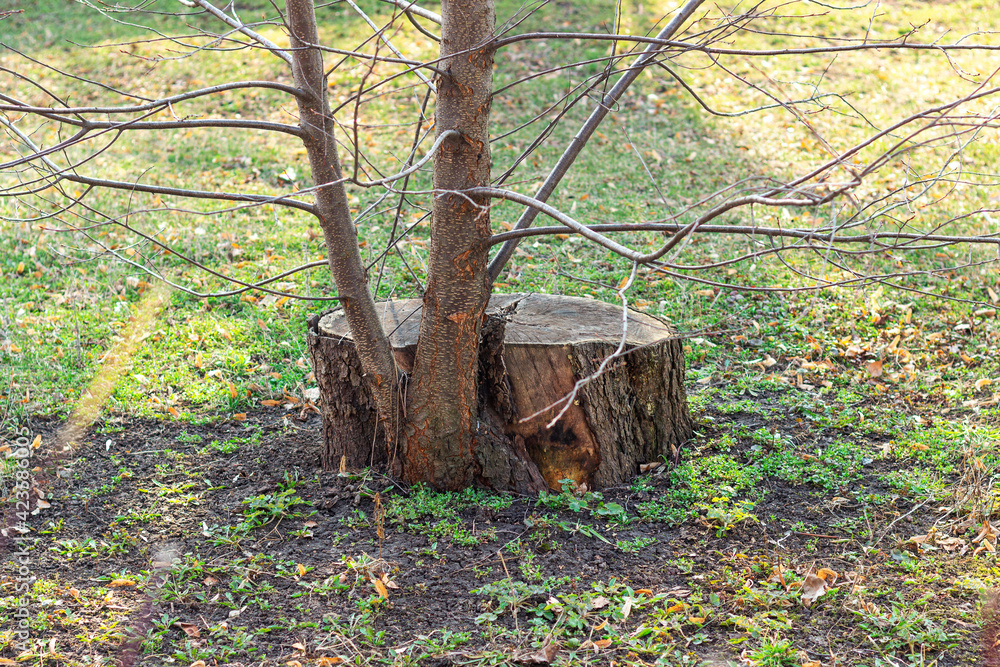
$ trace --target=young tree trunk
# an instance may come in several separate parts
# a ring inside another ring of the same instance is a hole
[[[392,440],[399,420],[399,406],[397,373],[390,344],[377,316],[368,283],[368,277],[359,252],[357,233],[351,216],[336,145],[334,120],[330,112],[327,81],[321,51],[314,47],[319,43],[313,0],[285,0],[295,83],[301,94],[296,98],[300,125],[305,134],[303,141],[309,158],[313,181],[318,188],[315,193],[316,210],[326,244],[329,264],[364,374],[372,384],[379,414]]]
[[[465,488],[473,483],[476,474],[477,372],[480,331],[491,286],[486,269],[487,250],[483,242],[491,234],[487,199],[447,193],[490,183],[489,115],[491,102],[493,55],[490,44],[495,21],[493,0],[446,0],[442,3],[441,62],[438,67],[446,73],[437,78],[436,129],[438,135],[452,129],[460,134],[444,141],[435,159],[433,209],[428,277],[413,368],[406,392],[407,399],[404,438],[400,443],[401,450],[389,455],[402,465],[402,477],[410,482],[423,481],[443,489]]]
[[[605,373],[581,387],[565,415],[550,429],[547,425],[563,406],[550,407],[572,392],[577,381],[590,376],[621,340],[622,310],[617,306],[580,298],[536,295],[496,295],[489,301],[478,362],[479,405],[471,481],[498,489],[526,493],[559,486],[565,478],[597,489],[622,483],[638,473],[641,464],[676,458],[679,446],[691,435],[692,423],[685,402],[683,352],[670,327],[654,317],[633,312],[629,315],[627,353],[609,366]],[[342,459],[350,469],[380,463],[385,447],[377,428],[371,392],[360,377],[359,362],[342,312],[338,310],[310,323],[309,345],[320,386],[324,416],[324,464],[335,469]],[[391,340],[398,364],[404,371],[413,368],[418,350],[420,299],[377,305],[381,317],[392,334]]]

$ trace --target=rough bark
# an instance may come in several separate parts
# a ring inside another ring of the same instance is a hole
[[[478,368],[479,408],[470,481],[496,489],[528,492],[558,487],[561,479],[571,479],[595,489],[622,483],[638,473],[640,464],[676,458],[679,446],[691,435],[692,424],[685,400],[682,347],[667,324],[641,313],[630,314],[627,354],[613,364],[610,370],[583,387],[573,405],[551,430],[546,426],[557,410],[550,410],[526,422],[519,421],[567,395],[578,380],[591,374],[606,356],[614,351],[621,337],[621,308],[589,300],[545,295],[495,295],[490,301],[482,331]],[[370,465],[386,447],[376,432],[372,398],[352,361],[353,345],[342,313],[334,311],[311,327],[310,347],[322,394],[327,451],[323,459],[335,468],[343,455],[352,467]],[[377,305],[389,331],[394,331],[391,341],[400,367],[408,371],[413,367],[417,344],[421,300],[411,300]]]
[[[434,186],[437,192],[433,207],[428,278],[420,321],[420,331],[407,398],[402,477],[409,481],[426,481],[439,488],[460,489],[473,483],[477,474],[476,436],[490,437],[478,429],[477,383],[478,347],[483,313],[490,293],[484,241],[491,234],[487,198],[474,199],[453,192],[490,183],[489,112],[491,103],[493,54],[490,48],[495,19],[492,0],[446,0],[442,3],[441,66],[445,73],[437,78],[436,127],[438,134],[451,130],[459,134],[443,142],[435,159]]]
[[[364,374],[374,389],[380,417],[393,440],[399,420],[398,380],[390,344],[378,318],[368,284],[368,277],[359,252],[356,230],[351,217],[335,140],[335,124],[330,111],[322,54],[319,48],[313,0],[285,0],[295,85],[306,94],[296,97],[300,123],[314,183],[318,188],[315,192],[316,209],[326,244],[329,264]]]

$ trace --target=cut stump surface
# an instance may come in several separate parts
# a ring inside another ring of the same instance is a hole
[[[622,338],[623,308],[589,299],[539,294],[502,294],[491,297],[484,323],[480,365],[481,418],[509,439],[514,456],[527,456],[550,488],[559,489],[564,478],[595,489],[620,484],[637,475],[641,464],[676,458],[680,446],[693,432],[684,389],[684,360],[681,343],[668,323],[643,313],[628,311],[625,354],[609,363],[604,373],[580,386],[570,408],[552,428],[547,427],[579,380],[592,376],[605,358],[614,353]],[[310,324],[309,345],[322,398],[324,417],[324,468],[336,468],[343,461],[351,468],[385,464],[389,457],[376,424],[376,410],[342,313],[336,309]],[[400,370],[411,373],[422,305],[421,299],[378,303]],[[496,487],[491,481],[490,463],[484,459],[484,483]],[[517,491],[517,483],[505,485]]]

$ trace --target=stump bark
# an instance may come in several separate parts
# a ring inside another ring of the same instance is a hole
[[[480,482],[495,488],[534,492],[545,486],[559,490],[561,480],[569,479],[593,489],[621,484],[638,473],[640,464],[677,458],[680,445],[691,436],[692,428],[684,386],[684,359],[681,344],[668,324],[649,315],[629,310],[625,354],[611,362],[604,373],[580,387],[573,403],[552,429],[547,427],[579,380],[589,377],[618,346],[622,335],[622,307],[581,298],[536,294],[504,294],[491,297],[483,327],[479,359],[480,442],[475,446],[482,471]],[[335,310],[310,322],[309,347],[322,401],[324,427],[323,466],[332,470],[344,463],[349,469],[390,464],[394,453],[387,452],[374,401],[341,310]],[[413,367],[422,300],[408,300],[377,304],[399,367],[408,374]]]

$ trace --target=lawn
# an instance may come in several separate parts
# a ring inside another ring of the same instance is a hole
[[[697,427],[678,464],[660,463],[626,486],[598,491],[568,488],[534,498],[405,487],[375,471],[323,472],[319,466],[320,424],[305,339],[305,320],[332,304],[253,292],[200,298],[230,287],[223,278],[272,282],[277,291],[327,298],[336,293],[324,267],[283,274],[324,257],[322,235],[308,216],[271,205],[226,211],[218,204],[96,193],[87,203],[146,235],[107,225],[72,232],[92,219],[30,220],[56,206],[55,190],[23,204],[0,199],[0,467],[7,500],[0,636],[0,664],[497,665],[976,665],[998,659],[997,471],[1000,458],[999,272],[995,252],[956,247],[840,258],[837,266],[811,251],[711,268],[710,264],[760,247],[746,237],[699,235],[677,257],[710,285],[643,271],[628,295],[634,307],[668,319],[685,335],[688,401]],[[598,134],[550,203],[586,222],[636,222],[667,217],[737,177],[798,172],[854,140],[860,126],[836,104],[856,103],[877,127],[978,85],[996,66],[961,54],[864,52],[853,55],[723,59],[736,75],[798,90],[821,78],[838,101],[803,124],[775,109],[738,117],[711,116],[664,70],[643,76]],[[38,63],[153,95],[240,77],[291,82],[277,60],[257,51],[227,51],[169,60],[161,42],[130,43],[145,33],[70,1],[36,0],[0,23],[0,67],[40,76],[72,104],[121,103],[113,92],[57,78]],[[90,165],[106,177],[265,193],[303,185],[309,165],[297,144],[262,133],[173,132],[124,136]],[[918,25],[923,42],[987,29],[1000,23],[993,3],[898,1],[844,13],[816,3],[790,5],[758,32],[733,39],[746,49],[792,46],[805,34],[894,37]],[[631,266],[573,237],[527,238],[496,286],[498,291],[559,293],[611,301]],[[402,218],[412,232],[382,261],[394,214],[370,189],[349,190],[381,299],[418,297],[425,274],[428,196],[411,195]],[[599,64],[534,79],[497,96],[493,106],[494,174],[502,174],[541,129],[531,120]],[[960,173],[935,207],[915,206],[908,224],[921,225],[995,205],[1000,189],[985,187],[997,158],[997,133],[990,129],[965,149]],[[357,138],[383,172],[397,166],[414,133],[392,124],[422,102],[402,87],[362,111],[370,130]],[[516,43],[498,57],[497,88],[546,65],[607,56],[608,43]],[[273,91],[234,91],[184,107],[187,114],[223,113],[293,123],[287,99]],[[520,29],[612,30],[616,3],[547,4]],[[730,112],[767,102],[691,55],[683,75],[714,109]],[[532,192],[591,107],[582,102],[509,184]],[[856,194],[867,202],[951,161],[944,152],[932,152],[891,165]],[[31,452],[30,548],[17,563],[14,536],[18,435]],[[365,24],[338,2],[320,10],[324,38],[348,47]],[[671,6],[623,2],[620,31],[645,32]],[[835,212],[761,208],[757,224],[782,227]],[[431,54],[434,43],[408,26],[393,37],[408,53]],[[347,67],[333,74],[334,99],[345,100],[366,73]],[[853,271],[908,275],[812,290],[815,283],[850,280]],[[960,222],[962,234],[995,231],[996,219],[985,213]],[[492,209],[496,231],[509,227],[521,211],[507,202]],[[160,15],[151,24],[162,31],[190,31],[202,24]],[[0,93],[43,99],[24,82],[0,77]],[[18,609],[27,609],[30,640],[25,651],[16,634]],[[388,19],[388,4],[360,3],[375,18]],[[496,12],[505,21],[520,5],[501,1]],[[270,4],[255,0],[242,11],[271,14]],[[0,145],[0,162],[17,154],[12,141]],[[429,173],[418,172],[411,189],[429,188]],[[181,260],[180,253],[218,273],[214,276]],[[0,173],[4,186],[20,176],[12,170]],[[20,590],[23,564],[34,579]],[[719,222],[747,224],[736,212]]]

